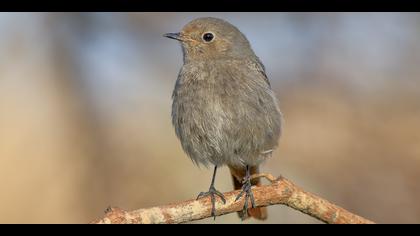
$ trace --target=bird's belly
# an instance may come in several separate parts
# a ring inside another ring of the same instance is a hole
[[[210,163],[214,165],[228,165],[233,166],[254,165],[259,164],[265,155],[259,154],[273,148],[277,142],[272,140],[277,138],[272,129],[268,124],[266,114],[262,113],[256,112],[254,108],[248,107],[243,104],[238,104],[238,98],[234,101],[211,98],[204,99],[197,97],[193,100],[183,101],[182,98],[174,102],[173,109],[178,109],[176,117],[173,117],[174,125],[183,147],[186,152],[194,162],[206,165]]]

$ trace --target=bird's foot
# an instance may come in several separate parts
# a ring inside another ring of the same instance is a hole
[[[212,205],[211,216],[213,216],[215,220],[216,216],[216,211],[215,207],[216,197],[217,196],[220,198],[224,205],[226,202],[224,195],[220,192],[213,187],[215,186],[210,186],[209,191],[207,192],[200,192],[196,200],[203,197],[210,196]]]
[[[235,201],[239,200],[245,193],[245,201],[243,209],[242,220],[244,220],[248,215],[248,210],[247,212],[249,199],[251,202],[251,207],[254,208],[255,208],[255,200],[252,191],[252,187],[251,180],[250,176],[248,176],[244,178],[243,183],[242,190],[238,195],[235,200]]]

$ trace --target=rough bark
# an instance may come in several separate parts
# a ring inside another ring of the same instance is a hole
[[[276,179],[268,174],[259,174],[253,178],[264,177],[271,181],[271,185],[253,187],[256,206],[266,206],[278,204],[282,204],[302,212],[320,220],[326,223],[335,224],[372,224],[373,222],[362,217],[354,214],[319,197],[302,189],[283,177]],[[198,200],[191,200],[160,206],[130,211],[126,211],[118,208],[111,208],[107,209],[106,214],[103,218],[93,221],[92,223],[107,224],[130,224],[134,223],[138,224],[181,223],[193,221],[211,217],[211,205],[210,198],[206,197]],[[225,192],[226,204],[224,204],[220,201],[216,201],[216,215],[222,215],[232,213],[242,210],[244,199],[235,202],[235,198],[240,191]]]

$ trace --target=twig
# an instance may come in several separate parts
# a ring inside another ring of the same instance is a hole
[[[271,185],[260,186],[252,188],[255,199],[256,206],[266,206],[278,204],[282,204],[302,212],[320,220],[326,223],[337,224],[372,224],[375,223],[362,217],[354,214],[319,197],[302,189],[283,177],[275,178],[269,174],[259,174],[251,177],[255,178],[264,177],[271,181]],[[116,224],[125,224],[140,223],[144,224],[173,223],[182,223],[211,217],[211,207],[210,198],[203,198],[198,200],[189,200],[177,203],[149,208],[127,211],[117,208],[109,208],[103,218],[94,221],[91,223],[107,224],[111,223]],[[241,211],[244,204],[243,198],[235,203],[235,198],[239,192],[239,190],[225,193],[226,205],[219,201],[216,202],[216,215],[222,215]]]

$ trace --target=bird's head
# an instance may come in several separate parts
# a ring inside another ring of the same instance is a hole
[[[180,41],[183,49],[184,57],[184,62],[191,61],[226,59],[239,59],[243,58],[254,57],[255,55],[246,37],[233,25],[223,20],[206,16],[205,18],[199,18],[192,21],[185,25],[179,33],[168,33],[163,36]]]

